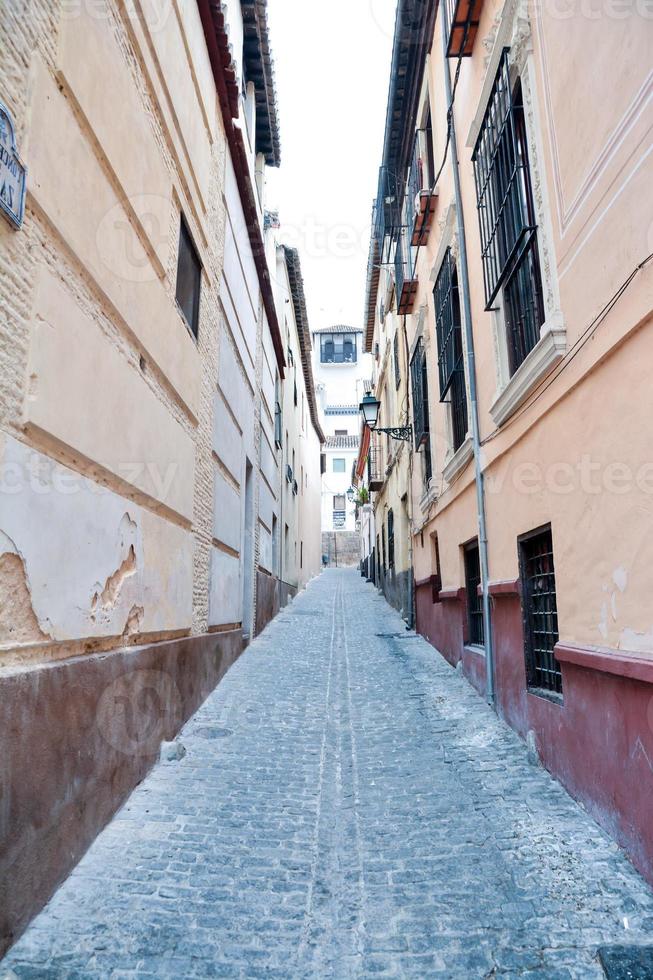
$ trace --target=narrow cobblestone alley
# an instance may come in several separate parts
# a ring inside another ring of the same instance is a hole
[[[544,771],[529,763],[526,748],[429,644],[405,629],[403,621],[354,570],[329,570],[316,580],[253,643],[179,737],[188,751],[180,761],[159,764],[99,838],[61,889],[0,966],[0,977],[334,977],[358,976],[587,978],[604,976],[596,954],[601,944],[647,942],[653,935],[653,895],[616,846]]]

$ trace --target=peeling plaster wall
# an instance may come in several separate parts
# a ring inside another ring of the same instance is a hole
[[[1,461],[5,477],[5,492],[1,498],[0,556],[17,555],[21,561],[32,609],[42,635],[56,641],[123,635],[131,618],[131,632],[136,624],[133,609],[143,609],[137,620],[141,632],[164,632],[190,629],[192,614],[192,534],[54,461],[7,436]],[[23,625],[19,619],[16,628],[20,633]]]
[[[163,18],[146,4],[142,20],[121,4],[108,3],[101,19],[84,6],[62,18],[59,2],[37,0],[26,25],[6,9],[8,47],[0,69],[0,94],[15,118],[19,149],[29,168],[25,223],[19,232],[0,221],[0,303],[9,318],[0,333],[0,428],[8,435],[0,444],[0,527],[5,581],[23,580],[30,599],[19,587],[12,608],[18,619],[3,646],[32,644],[34,658],[47,657],[46,642],[69,643],[71,656],[84,649],[74,644],[91,638],[120,645],[123,638],[207,630],[214,467],[211,457],[224,231],[225,142],[199,14],[192,4]],[[175,292],[180,210],[186,216],[204,267],[199,340],[192,339],[175,303]],[[76,176],[62,182],[62,171]],[[114,106],[121,105],[118,127]],[[115,99],[105,99],[108,84]]]

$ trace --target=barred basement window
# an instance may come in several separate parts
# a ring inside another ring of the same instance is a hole
[[[465,577],[467,604],[468,628],[469,642],[473,645],[484,646],[484,628],[482,604],[482,599],[478,594],[478,588],[481,582],[479,543],[475,541],[465,546],[464,551]]]
[[[388,537],[388,565],[389,569],[394,569],[394,519],[393,510],[389,509],[387,517]]]
[[[428,441],[429,428],[428,386],[426,356],[421,336],[417,343],[410,365],[412,388],[413,414],[415,447],[418,451],[424,443]]]
[[[434,298],[438,347],[438,360],[440,391],[440,400],[445,401],[449,395],[451,406],[451,415],[454,452],[458,449],[466,437],[468,424],[467,411],[467,401],[462,340],[461,316],[456,264],[449,248],[447,250],[434,287]]]
[[[192,334],[197,338],[199,326],[199,312],[201,281],[201,263],[185,220],[182,214],[180,220],[180,228],[176,288],[176,301]]]
[[[473,156],[487,310],[491,309],[499,292],[503,288],[510,371],[514,373],[538,341],[544,316],[537,238],[537,231],[529,165],[525,121],[520,80],[511,90],[507,47],[505,48]]]
[[[559,639],[555,577],[551,526],[547,526],[522,537],[519,541],[527,680],[529,688],[562,693],[562,676],[560,666],[554,655],[554,648]]]

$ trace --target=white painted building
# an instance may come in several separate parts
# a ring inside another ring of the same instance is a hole
[[[323,550],[331,562],[338,545],[333,537],[324,537],[335,533],[354,535],[357,531],[354,505],[347,498],[347,492],[352,485],[354,467],[358,456],[360,425],[359,403],[372,375],[372,357],[363,353],[363,330],[345,325],[337,325],[316,330],[313,334],[313,357],[315,381],[320,409],[320,419],[324,432],[321,519],[323,538]],[[344,537],[339,537],[341,554],[349,547]]]

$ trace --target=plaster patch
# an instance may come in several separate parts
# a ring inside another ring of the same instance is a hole
[[[619,643],[619,649],[630,650],[637,652],[651,653],[653,650],[653,627],[647,633],[634,631],[630,628],[625,628],[621,631]]]
[[[126,579],[136,574],[137,570],[137,563],[135,547],[137,524],[131,518],[129,514],[125,513],[119,525],[120,553],[124,554],[127,549],[126,555],[113,573],[107,577],[105,584],[101,591],[98,588],[92,598],[91,607],[92,619],[100,606],[105,610],[109,610],[115,607]],[[132,608],[128,618],[128,624],[132,613]]]
[[[131,635],[139,632],[141,623],[144,613],[144,608],[141,606],[135,605],[130,609],[123,632],[123,635]]]
[[[103,607],[107,609],[114,606],[120,594],[124,581],[136,572],[136,559],[134,546],[130,545],[128,553],[126,557],[115,572],[107,578],[106,583],[99,599]]]
[[[622,594],[626,590],[628,574],[627,570],[622,567],[618,567],[613,573],[613,582]]]
[[[5,551],[0,557],[0,644],[31,642],[51,639],[41,628],[34,612],[23,559],[16,552]]]
[[[606,602],[603,602],[601,606],[601,618],[598,624],[598,629],[601,635],[605,639],[607,639],[608,633],[607,621],[608,615],[608,607]]]

